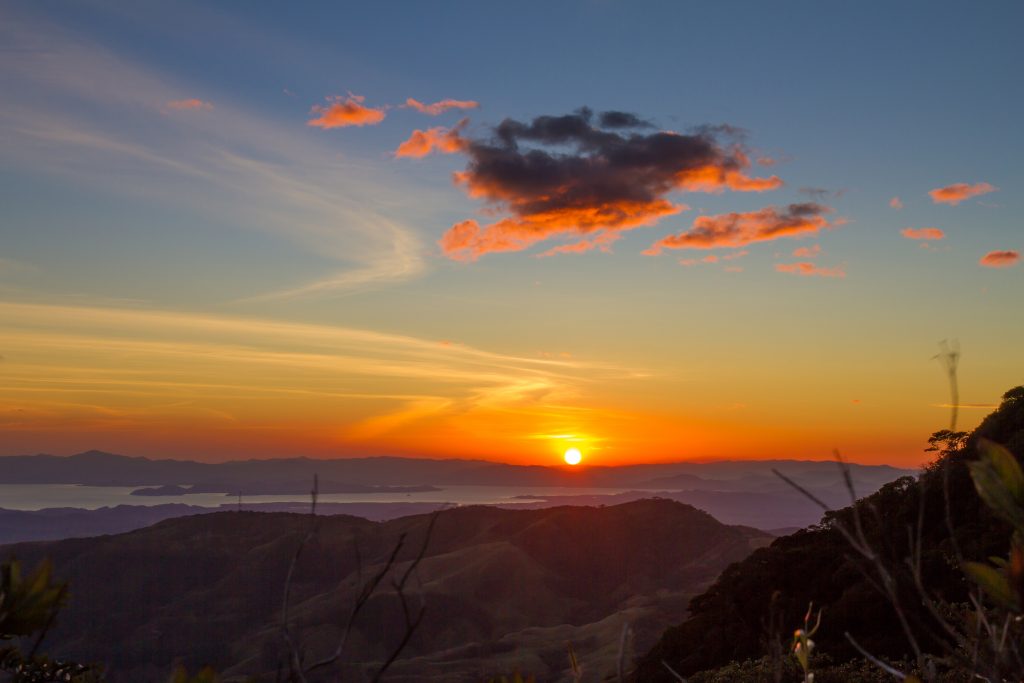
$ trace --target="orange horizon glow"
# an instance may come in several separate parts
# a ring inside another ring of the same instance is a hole
[[[553,464],[571,447],[582,450],[591,466],[686,460],[830,459],[836,447],[852,462],[916,466],[932,458],[923,451],[928,435],[944,426],[948,409],[924,401],[913,411],[881,389],[850,397],[819,397],[796,385],[784,402],[729,403],[715,386],[707,386],[705,398],[669,413],[662,407],[672,401],[644,370],[570,357],[527,357],[501,354],[447,342],[347,328],[248,318],[111,308],[0,303],[0,314],[8,323],[0,332],[5,359],[0,365],[0,414],[4,422],[3,454],[47,452],[66,454],[95,449],[142,456],[208,460],[305,456],[320,458],[390,455],[413,457],[481,459],[521,464]],[[977,423],[992,407],[963,407],[964,422]],[[644,385],[644,399],[617,400]]]

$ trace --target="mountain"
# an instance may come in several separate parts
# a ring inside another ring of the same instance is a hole
[[[666,625],[678,620],[688,599],[710,583],[724,567],[766,544],[771,537],[753,529],[724,525],[693,507],[666,500],[649,499],[608,507],[558,507],[541,510],[506,510],[490,507],[464,507],[439,512],[412,590],[412,604],[425,606],[425,621],[387,677],[394,681],[474,681],[519,669],[553,681],[567,665],[564,642],[572,640],[588,672],[606,672],[613,666],[623,623],[632,623],[639,651],[649,648]],[[47,556],[70,585],[70,599],[47,638],[46,649],[53,656],[106,663],[113,681],[159,681],[177,660],[193,669],[209,663],[229,676],[260,675],[272,678],[283,650],[279,626],[283,588],[289,563],[311,522],[310,515],[242,512],[216,513],[172,519],[123,535],[6,546],[1,554],[17,556],[28,566]],[[404,571],[422,544],[431,516],[419,515],[379,523],[340,515],[317,517],[318,531],[301,555],[292,585],[294,629],[313,659],[331,651],[360,580],[379,570],[404,533],[407,539],[395,570]],[[383,659],[401,634],[400,604],[390,589],[370,600],[353,635],[344,672],[332,671],[322,679],[358,680]]]
[[[481,500],[463,498],[459,486],[501,486],[501,490],[483,496],[504,507],[534,509],[565,505],[613,505],[656,495],[696,506],[725,523],[765,529],[806,526],[820,518],[820,510],[770,472],[776,467],[830,504],[842,505],[846,495],[835,463],[807,461],[688,462],[589,468],[518,466],[480,461],[454,461],[396,458],[255,460],[215,464],[175,460],[151,460],[92,451],[68,457],[42,455],[0,457],[0,485],[23,501],[37,500],[45,492],[32,492],[31,486],[137,486],[131,495],[98,493],[90,499],[110,502],[97,510],[73,509],[73,502],[38,510],[0,510],[0,544],[32,540],[49,540],[129,531],[166,518],[235,507],[235,494],[291,496],[291,503],[245,503],[244,510],[304,510],[314,474],[319,476],[321,494],[347,494],[345,502],[332,501],[330,511],[381,520]],[[858,492],[868,493],[912,470],[857,465],[852,468]],[[197,493],[227,494],[223,504],[196,506]],[[577,495],[551,489],[556,486],[564,489],[609,488],[608,492],[582,491]],[[380,494],[391,495],[391,502],[380,502]],[[66,499],[66,489],[57,500]]]
[[[661,663],[666,662],[684,677],[763,655],[774,631],[784,639],[800,623],[810,603],[823,608],[823,625],[815,637],[816,650],[840,662],[859,657],[844,635],[847,631],[872,654],[900,659],[911,651],[891,603],[873,586],[874,568],[853,551],[837,528],[837,522],[853,529],[855,513],[860,518],[868,541],[891,570],[901,608],[925,651],[941,654],[941,630],[923,604],[906,559],[912,555],[911,540],[919,533],[921,578],[931,594],[953,603],[966,601],[967,583],[956,561],[958,549],[968,561],[1006,555],[1010,529],[983,504],[976,493],[966,464],[975,458],[982,438],[1003,444],[1020,460],[1024,455],[1024,386],[1005,393],[1002,404],[965,439],[949,441],[941,457],[924,470],[919,479],[907,477],[886,485],[857,504],[826,515],[821,524],[779,539],[725,570],[713,586],[690,602],[688,619],[665,632],[655,647],[640,659],[635,680],[656,683],[676,680]]]
[[[74,484],[96,486],[131,486],[202,485],[203,490],[230,493],[247,490],[282,492],[307,491],[314,474],[336,486],[438,486],[442,485],[635,488],[651,490],[677,489],[779,492],[787,487],[770,473],[774,467],[815,487],[837,485],[840,481],[834,463],[826,461],[761,461],[683,462],[578,468],[516,465],[476,460],[445,460],[391,457],[350,458],[329,460],[298,458],[203,463],[185,460],[159,460],[91,451],[66,457],[47,455],[0,456],[0,484]],[[913,472],[882,465],[852,465],[854,477],[866,491]]]

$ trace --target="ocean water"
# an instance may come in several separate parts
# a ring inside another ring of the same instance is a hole
[[[15,510],[33,510],[64,507],[90,509],[120,505],[150,506],[171,503],[180,503],[211,507],[235,503],[237,496],[214,493],[205,493],[177,496],[132,496],[131,492],[139,487],[107,487],[72,485],[18,485],[0,484],[0,508]],[[408,493],[367,493],[321,494],[319,500],[326,503],[351,503],[444,502],[456,504],[494,504],[530,501],[520,496],[543,497],[565,495],[614,495],[628,490],[619,488],[537,487],[461,486],[447,486],[435,491]],[[243,503],[304,502],[309,500],[308,494],[282,495],[242,496]]]

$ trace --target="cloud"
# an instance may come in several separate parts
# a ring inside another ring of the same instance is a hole
[[[1002,251],[992,251],[986,254],[979,260],[979,264],[986,267],[995,268],[1004,268],[1016,265],[1020,259],[1020,252],[1013,250],[1006,250]]]
[[[791,256],[798,258],[815,258],[820,255],[821,251],[820,245],[816,244],[809,247],[801,247],[794,250]]]
[[[758,165],[765,167],[770,167],[774,166],[778,163],[776,159],[768,156],[758,156],[757,161]]]
[[[934,227],[912,228],[907,227],[899,232],[904,238],[914,240],[934,240],[936,241],[944,239],[945,235],[942,230]]]
[[[606,253],[611,253],[611,244],[615,242],[621,236],[620,233],[603,233],[591,240],[584,240],[569,244],[557,246],[536,255],[539,259],[552,256],[559,254],[578,253],[583,253],[597,249]]]
[[[618,111],[607,111],[599,114],[599,127],[607,129],[640,128],[654,128],[653,124],[640,118],[636,115],[631,113]]]
[[[750,162],[731,129],[707,128],[688,135],[662,131],[643,133],[649,124],[630,114],[606,111],[597,117],[587,108],[565,116],[540,116],[527,123],[508,118],[495,127],[490,139],[468,139],[464,151],[470,157],[466,170],[455,175],[455,180],[470,196],[487,202],[489,211],[507,216],[482,227],[475,219],[457,223],[439,240],[443,251],[453,259],[471,260],[490,252],[517,251],[554,236],[617,232],[655,224],[661,219],[689,208],[666,198],[672,191],[766,191],[782,186],[780,178],[753,178],[746,175]]]
[[[195,98],[174,100],[166,102],[166,107],[175,110],[194,110],[199,109],[208,110],[213,109],[213,105],[211,103]]]
[[[306,125],[328,129],[356,126],[375,125],[384,120],[386,114],[383,108],[372,108],[364,106],[365,97],[351,94],[344,98],[337,96],[328,97],[328,105],[316,105],[312,107],[311,114],[320,114],[317,118],[310,119]]]
[[[451,109],[471,109],[479,107],[479,103],[475,101],[465,101],[450,99],[446,99],[430,104],[426,104],[418,101],[412,98],[408,98],[404,106],[408,108],[414,109],[421,113],[433,116],[439,115]]]
[[[26,170],[57,177],[115,197],[146,197],[160,207],[186,207],[205,222],[231,230],[250,230],[279,237],[283,267],[259,277],[243,274],[229,278],[212,263],[189,272],[194,281],[208,283],[207,295],[236,301],[239,297],[280,298],[334,294],[408,280],[424,271],[424,252],[412,210],[396,208],[425,201],[425,191],[394,181],[381,159],[341,158],[301,130],[220,98],[213,116],[189,110],[165,116],[151,116],[184,93],[199,92],[190,81],[173,80],[79,34],[35,18],[0,22],[0,43],[13,48],[0,62],[0,79],[20,94],[16,100],[0,98],[4,159]],[[315,266],[299,266],[293,255],[315,255]]]
[[[904,206],[903,201],[897,196],[895,196],[890,199],[888,203],[890,207],[897,210],[901,210]]]
[[[710,254],[699,259],[693,258],[685,258],[679,260],[680,265],[687,266],[692,266],[701,263],[714,264],[739,259],[749,254],[749,251],[745,250],[738,252],[730,253],[722,255]],[[726,266],[725,270],[732,272],[738,272],[744,270],[740,267],[734,266]]]
[[[434,151],[447,154],[463,151],[467,143],[460,133],[468,123],[468,119],[463,119],[453,128],[436,127],[425,130],[415,130],[408,139],[399,145],[395,152],[395,156],[401,158],[422,158]]]
[[[787,264],[775,264],[775,270],[779,272],[794,274],[802,276],[812,276],[838,278],[846,278],[845,270],[841,267],[825,268],[821,268],[810,262],[798,262]]]
[[[967,199],[996,191],[998,188],[986,182],[980,182],[972,185],[965,183],[957,183],[943,187],[930,190],[928,193],[931,197],[934,203],[939,203],[952,205],[956,205]]]
[[[782,238],[799,238],[838,225],[839,221],[829,223],[824,216],[831,208],[815,203],[789,204],[782,212],[773,205],[757,211],[697,217],[689,231],[664,237],[644,252],[648,255],[658,254],[663,249],[710,249],[724,247],[740,247],[756,242],[769,241]]]

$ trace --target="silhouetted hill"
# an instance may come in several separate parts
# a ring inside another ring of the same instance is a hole
[[[666,500],[643,500],[611,507],[559,507],[529,512],[467,506],[440,512],[417,581],[428,616],[388,678],[397,681],[477,681],[489,675],[518,668],[550,681],[566,666],[565,640],[573,640],[590,672],[610,667],[624,620],[633,623],[641,649],[649,646],[666,625],[677,619],[686,601],[727,566],[770,540],[766,534],[747,528],[726,526],[694,508]],[[296,546],[311,522],[307,514],[225,512],[167,520],[148,528],[121,535],[9,546],[3,550],[31,564],[48,555],[71,588],[71,598],[46,642],[49,653],[81,660],[107,662],[114,681],[159,680],[177,659],[194,668],[209,663],[231,675],[274,674],[282,651],[278,626],[285,573]],[[348,516],[319,517],[319,532],[303,553],[293,583],[292,609],[300,636],[314,658],[332,649],[356,589],[360,556],[363,577],[380,568],[403,532],[410,540],[399,557],[399,570],[412,559],[426,531],[429,516],[414,516],[378,523]],[[359,680],[367,665],[384,658],[402,630],[395,595],[385,593],[371,601],[350,642],[347,680]]]
[[[662,665],[663,660],[684,676],[739,660],[763,656],[773,600],[781,628],[791,630],[800,623],[810,601],[824,608],[823,626],[815,637],[818,650],[840,661],[857,655],[842,635],[848,631],[873,654],[899,658],[910,650],[892,607],[868,581],[871,570],[851,549],[833,523],[838,519],[851,526],[853,507],[826,515],[821,525],[781,538],[725,570],[712,587],[691,602],[689,618],[665,632],[658,644],[640,660],[636,681],[675,681]],[[956,555],[947,524],[944,482],[948,480],[949,499],[948,512],[956,543],[968,560],[1006,555],[1010,530],[979,500],[965,464],[976,457],[979,440],[983,437],[1005,445],[1020,459],[1024,453],[1024,386],[1005,393],[1001,406],[984,420],[961,447],[951,449],[922,473],[919,484],[909,477],[892,482],[858,504],[867,535],[875,549],[897,570],[897,584],[903,608],[926,648],[937,648],[927,634],[938,632],[913,585],[905,560],[910,555],[908,530],[921,523],[921,565],[925,586],[951,602],[966,600],[966,584],[955,560]]]

